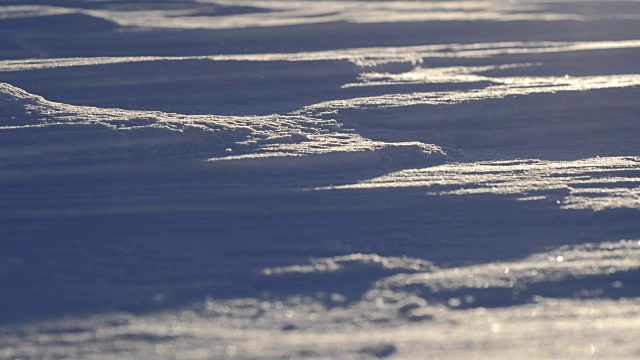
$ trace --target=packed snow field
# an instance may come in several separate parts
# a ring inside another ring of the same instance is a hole
[[[282,358],[341,359],[395,358],[400,359],[638,359],[640,351],[640,85],[640,1],[570,0],[460,1],[118,0],[0,0],[0,359],[278,359]]]

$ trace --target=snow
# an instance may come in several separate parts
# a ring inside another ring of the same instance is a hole
[[[640,1],[562,0],[466,1],[275,1],[253,0],[118,1],[0,1],[0,295],[0,359],[202,359],[345,358],[451,359],[637,358],[640,310],[640,157],[638,153],[640,72],[638,68]]]
[[[397,187],[423,187],[430,188],[429,195],[471,195],[475,194],[514,195],[522,195],[521,200],[546,200],[552,194],[562,191],[567,195],[556,196],[563,209],[589,209],[597,211],[606,209],[621,208],[637,209],[640,205],[640,179],[638,169],[639,157],[624,157],[604,158],[598,157],[573,161],[562,161],[518,160],[475,163],[453,163],[420,169],[405,170],[355,184],[336,186],[322,189],[355,189]]]

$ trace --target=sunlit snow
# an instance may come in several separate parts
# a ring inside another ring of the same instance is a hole
[[[640,132],[640,0],[393,1],[191,0],[179,1],[4,1],[0,3],[0,269],[0,359],[380,359],[636,359],[640,351],[636,338],[640,330],[640,158],[638,139]]]

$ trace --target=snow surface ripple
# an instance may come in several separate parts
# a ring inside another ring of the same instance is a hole
[[[0,359],[178,359],[368,358],[583,359],[589,357],[635,359],[640,352],[638,341],[640,250],[640,174],[638,105],[640,41],[635,32],[640,15],[640,0],[372,1],[203,0],[174,2],[42,1],[30,5],[8,0],[0,10],[0,110],[0,293]]]

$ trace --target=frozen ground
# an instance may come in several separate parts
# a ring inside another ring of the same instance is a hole
[[[488,1],[340,1],[192,0],[176,1],[0,0],[0,359],[276,359],[285,358],[340,359],[396,358],[401,359],[637,359],[640,355],[640,64],[640,1],[536,0]]]

